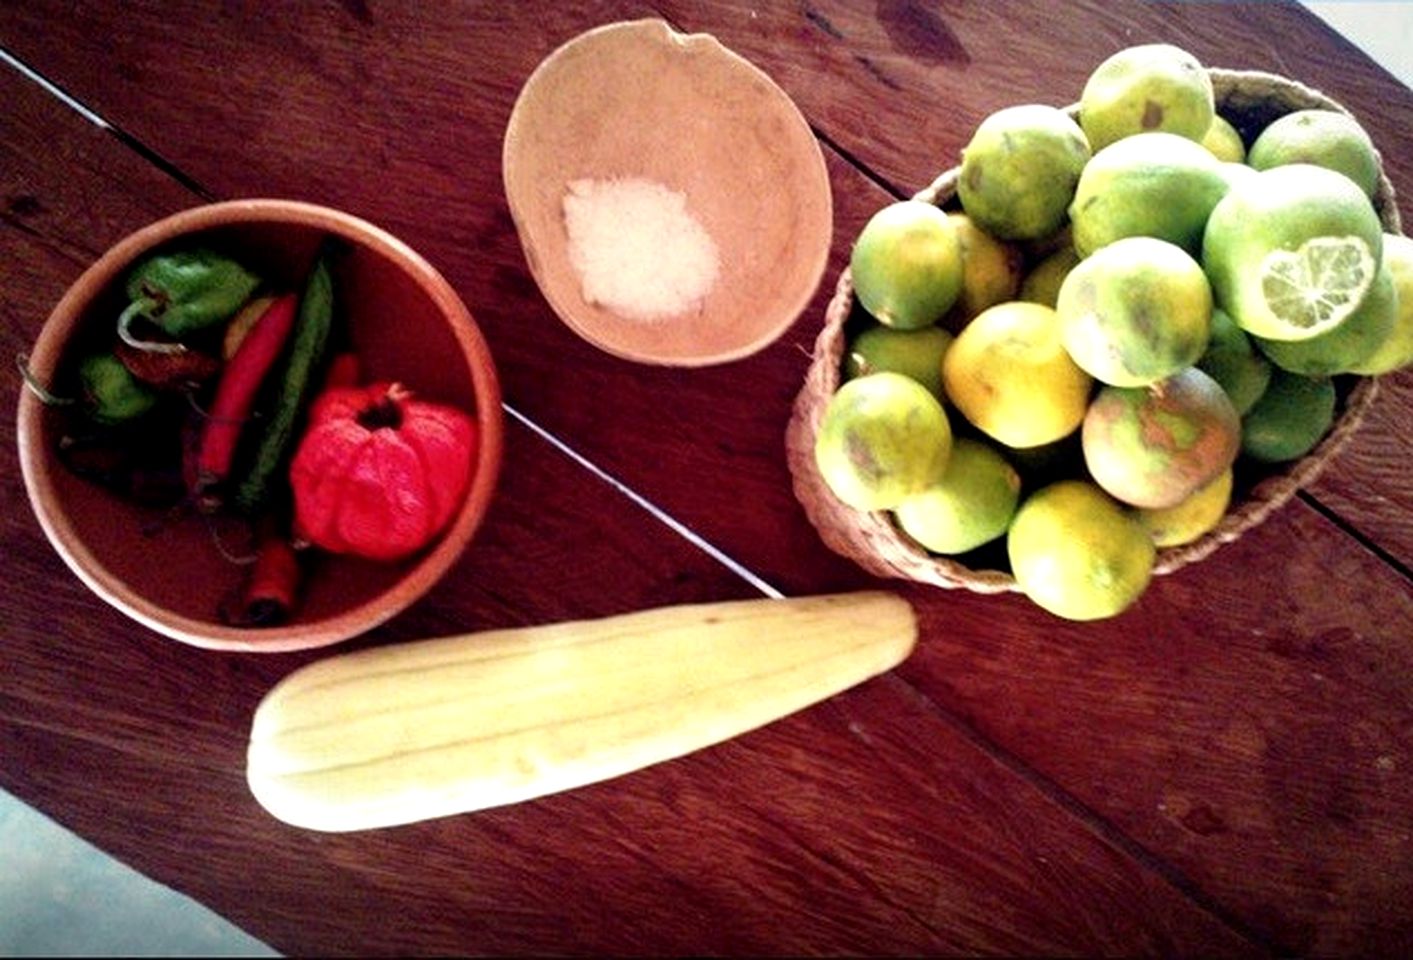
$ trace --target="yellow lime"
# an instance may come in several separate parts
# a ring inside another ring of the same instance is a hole
[[[1373,196],[1378,186],[1380,167],[1378,154],[1369,135],[1353,117],[1341,112],[1323,109],[1306,109],[1287,114],[1268,125],[1253,143],[1246,162],[1257,171],[1294,163],[1314,164],[1343,174],[1355,182],[1366,194]]]
[[[1021,280],[1022,258],[1019,249],[1014,245],[996,238],[984,231],[967,214],[953,213],[948,215],[955,225],[961,246],[963,274],[962,288],[957,302],[941,323],[953,330],[958,330],[978,314],[989,307],[1015,298]]]
[[[1384,239],[1383,265],[1392,276],[1396,292],[1397,308],[1394,325],[1389,335],[1373,354],[1351,368],[1350,372],[1365,375],[1383,375],[1413,363],[1413,241],[1401,235],[1385,234]]]
[[[998,451],[982,442],[959,437],[954,443],[946,470],[937,482],[904,500],[896,509],[895,516],[902,530],[933,553],[952,555],[966,552],[1004,535],[1017,506],[1021,481],[1017,472]]]
[[[1196,363],[1208,345],[1212,307],[1211,289],[1201,268],[1182,248],[1162,240],[1146,237],[1130,237],[1111,243],[1077,265],[1062,284],[1056,308],[1064,347],[1079,366],[1103,383],[1125,387],[1148,386]]]
[[[1312,338],[1295,341],[1283,341],[1254,338],[1257,345],[1270,361],[1285,370],[1310,376],[1324,376],[1347,372],[1370,358],[1394,331],[1398,308],[1397,294],[1391,271],[1385,266],[1378,270],[1373,284],[1357,309],[1337,325]]]
[[[893,203],[874,214],[862,230],[851,253],[851,272],[856,295],[861,305],[882,324],[901,329],[914,329],[931,325],[952,307],[961,291],[962,279],[961,243],[954,223],[936,205],[909,200]]]
[[[1382,225],[1368,197],[1346,176],[1309,164],[1293,164],[1265,170],[1234,184],[1212,212],[1203,239],[1202,260],[1218,303],[1248,334],[1275,340],[1309,339],[1335,327],[1358,308],[1374,280],[1382,250]]]
[[[1017,299],[1040,304],[1054,308],[1057,303],[1060,288],[1069,272],[1080,262],[1080,256],[1071,244],[1066,244],[1043,259],[1024,277]]]
[[[864,510],[892,509],[905,498],[935,481],[945,469],[953,441],[949,421],[939,401],[917,382],[901,374],[883,371],[846,382],[831,398],[825,410],[815,445],[816,465],[829,488],[845,505]]]
[[[1218,114],[1213,117],[1212,123],[1200,143],[1220,161],[1235,163],[1243,163],[1246,155],[1245,145],[1239,133],[1231,123]]]
[[[1007,551],[1016,581],[1028,598],[1055,615],[1074,620],[1092,620],[1114,616],[1129,607],[1143,592],[1150,580],[1156,552],[1152,538],[1132,514],[1090,482],[1068,479],[1043,488],[1024,500],[1011,524],[1007,539]]]
[[[1083,420],[1092,380],[1066,353],[1060,341],[1058,319],[1053,309],[1034,303],[1012,302],[991,307],[975,318],[958,336],[943,358],[943,379],[946,396],[971,423],[1004,445],[1019,448],[1037,446],[1059,439],[1074,431]]]
[[[1199,251],[1207,218],[1229,187],[1223,163],[1194,141],[1169,133],[1155,132],[1130,136],[1098,151],[1083,171],[1070,209],[1074,247],[1085,257],[1114,241],[1129,236],[1148,236],[1167,240],[1195,254]]]
[[[1313,449],[1332,426],[1336,404],[1336,391],[1329,377],[1310,378],[1276,369],[1267,390],[1243,419],[1241,449],[1242,454],[1260,462],[1277,463],[1298,459]]]
[[[1232,468],[1227,468],[1216,477],[1177,505],[1166,508],[1138,509],[1136,516],[1158,547],[1173,547],[1193,542],[1218,525],[1224,515],[1230,502],[1234,477]]]
[[[1080,123],[1095,152],[1118,140],[1142,132],[1165,131],[1199,142],[1207,134],[1215,114],[1213,88],[1205,68],[1189,53],[1171,44],[1145,44],[1122,49],[1102,62],[1089,77],[1081,95]]]
[[[843,373],[846,380],[873,373],[889,371],[903,374],[919,382],[941,401],[943,396],[941,376],[941,358],[954,337],[947,331],[935,326],[912,330],[902,330],[881,326],[872,326],[857,335],[849,344],[844,354]]]
[[[1090,157],[1090,147],[1078,125],[1060,109],[1044,105],[1028,104],[1000,109],[983,120],[964,150],[957,192],[964,210],[985,232],[1004,240],[1039,239],[1055,232],[1062,226],[1082,169]]]

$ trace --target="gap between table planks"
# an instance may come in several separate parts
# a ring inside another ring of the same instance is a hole
[[[68,574],[27,511],[15,461],[13,423],[6,423],[2,460],[10,507],[0,531],[13,587],[0,599],[9,667],[0,683],[0,777],[11,791],[148,874],[197,898],[289,953],[534,952],[563,949],[570,929],[577,950],[593,953],[980,952],[1246,954],[1253,947],[1173,886],[1161,871],[1127,853],[957,731],[896,678],[885,678],[727,745],[614,782],[530,804],[373,834],[337,837],[292,830],[268,817],[247,794],[242,775],[245,732],[256,701],[279,677],[329,651],[261,657],[220,656],[157,638],[104,605]],[[748,593],[740,580],[623,500],[599,487],[530,433],[512,432],[505,471],[516,483],[501,494],[474,549],[424,602],[350,648],[482,626],[544,621]],[[1,122],[6,198],[24,211],[3,230],[12,294],[5,304],[6,346],[24,345],[36,333],[45,308],[96,253],[134,226],[187,204],[188,192],[11,71],[0,82],[11,111]],[[594,533],[568,544],[559,535],[573,525]]]
[[[1365,875],[1341,863],[1320,884],[1329,888],[1293,903],[1281,900],[1283,889],[1300,889],[1310,861],[1288,846],[1302,824],[1241,822],[1236,829],[1213,828],[1224,807],[1256,803],[1250,794],[1234,794],[1228,803],[1205,804],[1216,819],[1184,813],[1168,816],[1161,803],[1151,803],[1170,772],[1151,746],[1158,742],[1183,756],[1189,772],[1173,789],[1183,794],[1220,784],[1222,774],[1251,763],[1239,737],[1185,748],[1179,732],[1168,730],[1161,717],[1142,718],[1112,696],[1140,648],[1128,636],[1158,637],[1193,614],[1182,605],[1209,602],[1203,591],[1213,593],[1219,607],[1242,628],[1231,631],[1238,664],[1223,664],[1241,679],[1230,684],[1215,684],[1204,674],[1195,679],[1166,663],[1137,658],[1138,666],[1150,672],[1138,679],[1160,687],[1156,700],[1201,705],[1216,692],[1230,699],[1234,690],[1260,684],[1273,670],[1287,674],[1299,702],[1312,704],[1323,725],[1338,727],[1347,706],[1324,702],[1317,680],[1298,685],[1298,658],[1291,659],[1290,648],[1315,646],[1321,631],[1338,628],[1353,633],[1348,643],[1336,644],[1330,656],[1352,658],[1366,650],[1389,649],[1395,657],[1394,677],[1407,677],[1406,664],[1399,661],[1394,641],[1409,619],[1405,585],[1371,556],[1352,562],[1342,556],[1349,548],[1345,537],[1298,503],[1261,528],[1263,552],[1291,558],[1295,567],[1322,574],[1321,557],[1331,550],[1375,598],[1371,609],[1346,617],[1364,596],[1351,590],[1348,610],[1333,610],[1297,602],[1308,587],[1293,578],[1282,583],[1272,606],[1285,612],[1273,617],[1250,592],[1224,588],[1245,582],[1244,572],[1264,555],[1246,553],[1244,565],[1219,553],[1213,560],[1154,589],[1167,600],[1145,599],[1147,609],[1111,628],[1073,630],[1026,609],[1020,601],[981,601],[968,597],[928,595],[922,602],[942,617],[969,625],[965,631],[934,631],[933,649],[946,649],[946,656],[964,656],[995,631],[998,610],[1003,621],[1001,648],[1013,651],[1011,660],[968,663],[968,671],[941,684],[935,670],[919,674],[934,699],[948,702],[988,737],[994,728],[1007,738],[997,741],[1116,822],[1135,821],[1135,835],[1166,857],[1178,850],[1175,862],[1224,902],[1243,902],[1239,909],[1281,943],[1318,947],[1344,936],[1357,944],[1386,942],[1389,936],[1407,936],[1395,913],[1366,901],[1354,881]],[[792,503],[785,480],[778,438],[785,414],[773,423],[759,415],[761,410],[786,411],[805,364],[799,350],[807,350],[824,301],[820,296],[787,341],[742,365],[756,389],[741,391],[737,370],[707,371],[688,379],[670,371],[645,371],[599,357],[566,335],[546,313],[523,270],[502,204],[493,204],[489,223],[474,207],[454,210],[458,217],[421,217],[398,210],[398,199],[377,200],[320,179],[317,171],[345,168],[356,183],[359,164],[346,162],[336,152],[348,146],[295,143],[295,149],[316,148],[288,171],[255,170],[265,159],[222,133],[198,144],[163,136],[164,124],[178,130],[192,117],[213,112],[239,126],[243,119],[237,97],[223,103],[175,102],[163,91],[181,87],[152,77],[103,85],[78,48],[82,36],[65,37],[60,29],[49,34],[45,53],[63,67],[55,76],[85,78],[85,100],[115,110],[123,125],[202,180],[212,175],[225,191],[240,192],[275,179],[302,196],[310,189],[341,205],[359,208],[438,255],[434,258],[463,292],[476,291],[471,307],[490,330],[512,332],[492,340],[509,382],[508,395],[527,406],[532,415],[718,543],[792,592],[859,583],[862,579],[848,564],[826,555]],[[353,144],[376,146],[385,121],[411,153],[383,154],[370,168],[396,163],[432,175],[432,185],[411,184],[414,201],[430,205],[440,187],[454,190],[456,171],[446,163],[446,155],[494,148],[519,83],[496,77],[488,94],[478,88],[460,99],[454,82],[434,96],[432,106],[410,104],[418,124],[391,114],[365,119],[354,133]],[[319,88],[319,97],[304,89],[301,114],[281,126],[278,116],[269,120],[287,134],[311,123],[334,131],[359,95],[396,99],[398,92],[423,89],[454,62],[457,43],[481,52],[479,28],[489,32],[490,23],[425,25],[381,23],[365,27],[413,37],[405,42],[434,56],[391,65],[332,52],[321,59],[320,68],[365,79],[366,90],[342,90],[335,82]],[[745,9],[722,4],[697,6],[684,17],[668,10],[684,29],[714,29],[730,45],[754,59],[784,83],[791,64],[803,60],[801,50],[835,49],[816,35],[832,36],[823,23],[843,38],[859,35],[847,9],[818,6],[782,15],[780,7],[763,10],[767,22],[747,21]],[[829,158],[840,222],[836,235],[836,257],[826,277],[826,287],[841,264],[839,253],[869,213],[890,198],[841,158]],[[1044,682],[1070,682],[1085,693],[1069,706],[1090,722],[1069,727],[1054,722],[1068,713],[1045,703],[1045,687],[1019,683],[1054,653],[1043,640],[1048,632],[1089,649],[1093,661],[1061,662],[1065,673]],[[836,84],[810,84],[808,72],[785,85],[824,134],[842,141],[849,125],[830,127],[826,119],[860,115],[858,103],[877,101],[873,88],[836,90]],[[629,375],[645,386],[648,396],[718,413],[718,428],[705,430],[695,443],[683,444],[674,434],[678,427],[660,416],[661,401],[626,408],[613,392],[611,380]],[[942,126],[952,148],[935,150],[937,156],[953,155],[973,123],[919,99],[930,85],[888,75],[896,92],[913,90],[912,106],[905,95],[889,106],[910,121],[898,127]],[[1398,730],[1408,711],[1396,681],[1384,689],[1351,691],[1363,714]],[[1232,850],[1253,844],[1280,863],[1281,871],[1267,877],[1227,876],[1219,867]],[[1129,30],[1152,31],[1167,23],[1190,29],[1187,12],[1120,7],[1117,23]],[[1067,755],[1056,758],[1034,748],[1026,730],[1013,728],[1007,707],[1024,702],[1023,712],[1035,727],[1058,739]],[[1355,798],[1379,810],[1407,784],[1401,770],[1391,779],[1356,785]],[[575,31],[566,26],[563,34],[534,36],[537,46],[489,56],[512,59],[524,76],[543,53]],[[1252,724],[1261,730],[1282,730],[1289,707],[1274,693],[1255,705]],[[151,50],[194,49],[191,37],[163,36],[174,28],[155,23],[135,33]],[[1094,729],[1119,719],[1124,740],[1112,756],[1094,756],[1086,741]],[[238,44],[225,52],[248,58],[254,49],[279,53],[275,27],[246,24],[253,29],[231,33],[252,38],[250,50]],[[1259,631],[1267,620],[1278,629],[1291,624],[1297,633],[1283,655],[1262,645]],[[858,64],[868,82],[882,83],[876,73],[896,69],[909,58],[884,58],[887,46],[861,54],[872,58],[873,69]],[[163,64],[143,55],[144,47],[116,56],[119,77]],[[1317,754],[1317,782],[1324,784],[1343,776],[1343,757],[1332,751]],[[360,30],[310,12],[304,35],[327,40],[335,30]],[[769,514],[782,535],[761,538],[759,524],[741,522],[742,490],[750,491],[751,519]],[[1309,21],[1285,11],[1274,22],[1318,44]],[[472,134],[442,115],[451,102],[459,102],[464,117],[480,117],[483,121]],[[999,85],[983,88],[996,107],[1015,100],[1023,91]],[[1360,435],[1395,440],[1388,463],[1398,462],[1397,431],[1371,424]],[[1346,84],[1357,93],[1368,89],[1383,98],[1384,89],[1358,71]],[[253,161],[242,171],[216,161],[219,154],[233,149]],[[1374,527],[1385,528],[1403,512],[1384,504],[1372,513]],[[538,320],[532,342],[519,342],[512,331],[528,317]],[[1340,460],[1340,473],[1362,489],[1369,489],[1359,468],[1343,469],[1353,450]],[[295,59],[272,73],[297,77],[296,89],[309,82]],[[999,703],[984,702],[982,693],[1009,684],[1012,699]],[[260,99],[266,74],[255,74],[242,90],[253,99]],[[1365,851],[1379,864],[1390,855],[1372,838],[1365,838]],[[1378,753],[1359,759],[1377,764],[1380,758],[1401,754],[1407,743],[1394,737],[1395,753]],[[377,43],[349,32],[353,45],[371,55]],[[850,152],[865,157],[870,143],[886,143],[887,129]],[[584,23],[610,18],[615,6],[588,12]],[[717,483],[680,484],[680,477],[725,477]],[[1196,652],[1205,658],[1224,651],[1211,639]],[[553,372],[565,366],[583,371],[578,379],[554,377]],[[1088,64],[1077,57],[1067,68],[1081,81]],[[925,156],[918,166],[923,182],[937,171]],[[455,226],[463,213],[476,227],[468,237]],[[1325,89],[1358,110],[1352,95],[1328,85]],[[1197,627],[1225,641],[1228,633],[1199,620]],[[1033,64],[1037,50],[1022,44],[1016,56]],[[991,101],[973,99],[968,107],[980,118]],[[1341,830],[1324,823],[1325,835],[1337,848]],[[1310,61],[1317,64],[1330,62],[1326,47],[1319,47]],[[953,33],[974,47],[977,41],[956,25]],[[811,97],[841,97],[841,103],[813,104]],[[178,74],[184,61],[180,53],[167,61]],[[471,253],[487,258],[489,268],[471,262]],[[738,429],[764,419],[769,429]],[[1111,41],[1132,33],[1110,32],[1104,38]],[[1026,32],[1013,23],[1008,38]],[[1086,17],[1078,17],[1071,31],[1083,28]],[[1351,863],[1360,857],[1353,849],[1344,855]],[[1333,898],[1333,907],[1316,902],[1320,897]],[[1291,514],[1298,515],[1298,531],[1289,524]],[[1357,519],[1348,522],[1359,530],[1368,527]],[[625,438],[621,425],[625,422],[634,425]],[[1287,781],[1300,773],[1293,768],[1284,773]],[[831,81],[848,73],[830,70]],[[316,42],[301,53],[322,50]],[[408,128],[416,126],[422,133],[411,137]],[[493,272],[489,285],[482,275],[488,269]],[[1218,19],[1232,15],[1224,10],[1215,12]],[[585,395],[605,402],[584,403]],[[1031,38],[1030,45],[1050,43]],[[1194,824],[1209,832],[1188,830]],[[1134,783],[1133,769],[1143,772]],[[1092,785],[1085,777],[1102,777]],[[929,663],[942,654],[929,653]],[[1329,915],[1338,923],[1321,922]],[[280,138],[271,131],[271,145]]]

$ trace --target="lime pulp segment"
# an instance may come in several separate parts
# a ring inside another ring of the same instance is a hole
[[[1373,255],[1365,241],[1355,236],[1341,237],[1317,237],[1305,242],[1294,252],[1275,250],[1262,263],[1262,293],[1271,312],[1292,327],[1309,331],[1335,326],[1356,309],[1371,285],[1376,267]]]

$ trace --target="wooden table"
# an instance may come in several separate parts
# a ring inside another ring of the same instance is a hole
[[[916,954],[1410,954],[1413,950],[1413,444],[1413,373],[1386,378],[1375,410],[1329,471],[1270,520],[1202,563],[1156,582],[1131,613],[1094,626],[1061,622],[1016,596],[993,598],[887,582],[915,605],[924,628],[917,652],[898,670],[746,737],[627,777],[517,806],[359,835],[317,835],[273,821],[245,789],[243,755],[252,707],[281,676],[327,653],[236,657],[193,650],[142,629],[88,593],[48,546],[24,499],[9,419],[3,425],[0,785],[144,873],[200,900],[287,953]],[[544,430],[791,596],[881,585],[822,545],[791,494],[781,438],[831,286],[867,216],[949,167],[981,118],[1018,102],[1070,103],[1099,59],[1128,43],[1174,41],[1210,65],[1274,70],[1321,89],[1357,111],[1376,139],[1398,193],[1413,197],[1413,95],[1299,6],[1279,4],[1116,2],[988,3],[581,0],[549,9],[535,3],[76,4],[0,4],[0,156],[4,353],[26,350],[62,290],[111,242],[166,213],[212,199],[275,194],[337,206],[387,227],[422,251],[460,291],[488,336],[512,408],[500,492],[473,548],[426,600],[358,644],[604,615],[671,603],[753,597],[755,588],[544,438]],[[776,345],[745,361],[690,372],[633,365],[586,346],[552,316],[528,275],[501,190],[500,140],[519,86],[554,47],[593,24],[652,15],[715,36],[768,71],[800,105],[823,145],[836,203],[833,257],[816,299]]]

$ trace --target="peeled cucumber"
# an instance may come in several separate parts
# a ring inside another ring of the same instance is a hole
[[[321,831],[349,831],[395,825],[513,803],[611,778],[717,743],[790,714],[894,667],[909,655],[918,633],[912,607],[891,593],[856,593],[791,599],[767,599],[667,607],[601,619],[469,634],[372,649],[315,662],[292,673],[268,693],[254,714],[247,760],[247,780],[256,799],[274,816],[293,825]]]

